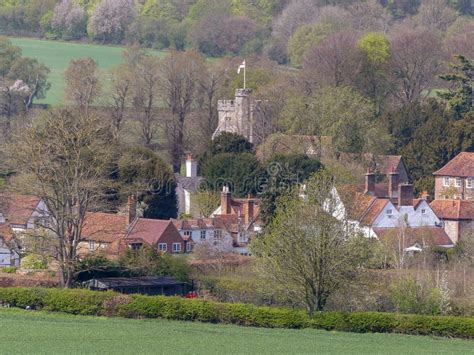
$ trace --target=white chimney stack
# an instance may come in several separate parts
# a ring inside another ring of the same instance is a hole
[[[186,177],[188,177],[192,178],[197,177],[197,161],[193,159],[191,154],[188,154],[186,158]]]

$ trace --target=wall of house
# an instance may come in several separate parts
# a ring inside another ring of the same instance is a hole
[[[467,178],[461,178],[461,186],[456,186],[456,177],[449,177],[450,181],[450,186],[448,187],[444,185],[444,176],[435,176],[435,199],[445,199],[443,192],[447,189],[455,191],[454,196],[450,196],[451,198],[458,199],[474,200],[474,184],[472,188],[467,188],[466,182]]]
[[[169,253],[173,253],[173,243],[180,243],[181,247],[181,249],[179,253],[183,253],[185,252],[185,248],[184,241],[181,236],[180,234],[174,226],[170,224],[166,229],[158,241],[156,246],[158,249],[158,244],[161,243],[166,243],[167,245],[167,252]]]
[[[385,207],[373,223],[372,227],[383,228],[393,228],[401,226],[406,221],[409,227],[420,227],[435,226],[441,222],[426,201],[423,201],[417,206],[416,210],[413,206],[401,206],[398,210],[390,201]],[[391,210],[391,215],[387,212]],[[421,213],[423,209],[425,213]]]
[[[10,249],[0,237],[0,267],[5,267],[14,266],[16,267],[20,266],[20,258],[18,254]]]
[[[214,238],[215,229],[192,229],[191,232],[191,236],[192,242],[196,245],[200,243],[218,243],[219,247],[226,248],[232,248],[232,236],[225,230],[221,230],[221,239]],[[185,236],[185,232],[190,230],[179,230],[180,234],[183,238]],[[201,239],[201,232],[204,231],[206,235],[206,239]]]
[[[28,220],[27,225],[27,229],[33,229],[36,227],[36,223],[40,223],[42,225],[45,223],[49,223],[50,217],[46,204],[41,200],[35,210],[36,211],[33,211],[31,216]]]
[[[454,243],[458,243],[457,242],[459,238],[459,221],[451,220],[443,220],[444,228],[444,229],[446,233]]]

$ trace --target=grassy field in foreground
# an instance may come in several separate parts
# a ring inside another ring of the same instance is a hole
[[[388,334],[362,334],[329,332],[317,330],[295,330],[269,329],[158,320],[139,320],[112,318],[74,316],[8,309],[0,309],[0,342],[2,346],[0,353],[112,353],[186,353],[190,354],[231,353],[251,353],[255,354],[268,353],[320,353],[345,354],[472,354],[474,350],[474,341],[458,340]]]
[[[63,74],[68,65],[70,60],[87,57],[91,57],[98,63],[101,70],[106,70],[122,61],[122,53],[125,47],[74,43],[69,42],[51,41],[27,38],[15,38],[11,37],[11,42],[22,49],[23,56],[34,58],[48,66],[51,71],[49,77],[49,81],[51,84],[51,88],[47,93],[46,99],[34,101],[37,103],[57,104],[63,97],[64,85]],[[152,51],[157,55],[163,55],[164,52]]]

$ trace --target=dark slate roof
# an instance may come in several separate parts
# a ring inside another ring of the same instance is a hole
[[[192,177],[186,177],[179,174],[175,174],[176,180],[178,185],[180,185],[183,189],[188,191],[191,192],[195,192],[199,190],[200,185],[204,180],[204,178],[199,176],[191,178]]]

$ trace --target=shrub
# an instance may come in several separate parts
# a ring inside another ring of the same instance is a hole
[[[192,300],[175,297],[132,295],[122,295],[112,292],[99,292],[80,289],[11,288],[0,288],[0,303],[16,307],[38,309],[75,314],[121,316],[132,318],[163,318],[176,320],[234,324],[248,326],[275,328],[312,328],[363,333],[368,332],[384,332],[464,338],[474,338],[474,318],[429,316],[371,312],[318,312],[311,319],[304,311],[287,308],[261,307],[247,304],[214,302],[202,300]]]
[[[39,270],[43,270],[47,268],[47,260],[42,256],[34,254],[31,254],[24,256],[21,261],[21,264],[22,268],[29,269]]]
[[[0,268],[0,272],[1,270],[2,272],[12,274],[16,272],[17,270],[17,268],[16,267],[8,266],[10,267],[6,267]]]

